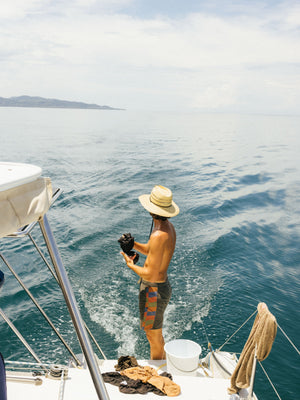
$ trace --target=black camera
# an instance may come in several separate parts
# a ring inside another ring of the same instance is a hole
[[[126,253],[129,257],[133,259],[134,264],[136,264],[137,263],[139,258],[139,254],[133,251],[131,251],[134,246],[134,237],[130,234],[132,233],[124,233],[118,240],[118,241],[120,244],[120,246],[124,253]]]

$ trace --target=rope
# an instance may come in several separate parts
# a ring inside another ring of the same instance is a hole
[[[45,366],[50,367],[51,365],[52,364],[43,363],[39,363],[25,362],[9,360],[5,360],[5,363],[11,364],[22,365],[40,366]]]
[[[66,381],[66,371],[64,368],[61,375],[61,378],[60,382],[59,391],[58,400],[63,400],[64,396],[65,385]]]
[[[198,366],[198,367],[202,368],[203,371],[206,376],[206,377],[210,377],[208,373],[206,371],[203,365],[201,364],[203,363],[199,363]]]
[[[160,371],[159,370],[167,365],[167,363],[163,363],[163,364],[156,368],[156,371]]]
[[[204,324],[202,320],[201,321],[204,331],[208,345],[208,349],[209,347],[210,346],[211,346],[210,342],[208,338],[207,332]]]
[[[233,374],[229,372],[221,363],[217,358],[215,353],[214,350],[211,354],[218,365],[228,376],[229,377]]]
[[[255,310],[242,325],[232,334],[218,350],[220,351],[231,339],[248,321],[257,313],[257,310]]]
[[[269,381],[270,384],[276,394],[278,398],[278,399],[282,400],[277,391],[274,385],[271,380],[266,371],[262,365],[263,364],[259,361],[258,361],[265,375]]]
[[[299,355],[300,355],[300,352],[297,348],[289,338],[287,335],[279,325],[277,322],[277,325],[280,329],[281,331],[290,343],[294,348]]]
[[[24,367],[13,367],[11,368],[7,367],[8,370],[15,372],[36,372],[36,368]],[[6,364],[6,361],[5,362]]]

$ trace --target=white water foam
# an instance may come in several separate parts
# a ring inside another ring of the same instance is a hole
[[[117,288],[119,288],[121,283],[111,282],[109,289],[104,292],[100,292],[100,289],[96,290],[85,290],[81,287],[80,292],[83,300],[92,320],[101,326],[106,332],[110,334],[119,345],[117,350],[118,356],[128,354],[135,354],[135,349],[138,338],[137,332],[139,325],[139,321],[136,311],[137,303],[131,306],[131,301],[121,297]]]

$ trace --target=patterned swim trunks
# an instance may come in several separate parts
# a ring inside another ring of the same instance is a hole
[[[161,329],[163,325],[163,318],[164,312],[169,302],[171,296],[172,290],[168,279],[162,283],[149,282],[141,279],[140,285],[139,300],[139,304],[141,327],[144,330]]]

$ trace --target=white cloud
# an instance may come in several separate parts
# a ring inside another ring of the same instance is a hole
[[[3,0],[1,1],[0,12],[0,18],[3,19],[11,19],[13,20],[22,18],[32,11],[34,11],[42,2],[42,0]]]
[[[288,104],[292,113],[299,109],[299,95],[290,88],[290,81],[295,82],[298,91],[300,57],[299,38],[300,16],[300,6],[274,8],[267,13],[258,15],[220,16],[197,13],[174,19],[163,17],[143,19],[111,11],[130,5],[130,0],[101,1],[91,0],[77,0],[73,2],[27,1],[15,0],[10,4],[19,5],[20,10],[14,12],[12,6],[8,6],[0,15],[0,54],[1,70],[0,83],[3,91],[10,95],[22,94],[25,89],[28,93],[55,97],[74,98],[101,103],[109,103],[113,105],[132,108],[142,106],[180,108],[191,107],[216,110],[221,109],[238,108],[242,104],[243,110],[256,111],[258,106],[263,108],[265,101],[269,102],[268,108],[279,110]],[[282,82],[277,87],[266,82]],[[249,101],[242,94],[247,92]],[[91,9],[100,11],[91,14]],[[251,99],[262,99],[256,100],[251,105]],[[271,69],[276,65],[276,73]]]
[[[134,0],[1,0],[0,14],[0,18],[7,18],[18,19],[23,18],[32,14],[58,14],[67,16],[70,11],[78,14],[85,13],[89,14],[91,11],[96,12],[96,11],[107,12],[115,11],[123,8],[131,4]]]
[[[283,29],[285,29],[289,31],[292,30],[298,30],[298,34],[299,33],[300,21],[300,5],[298,2],[291,7],[287,6],[286,8],[281,7],[282,12],[279,14],[277,14],[277,18],[279,22]]]

